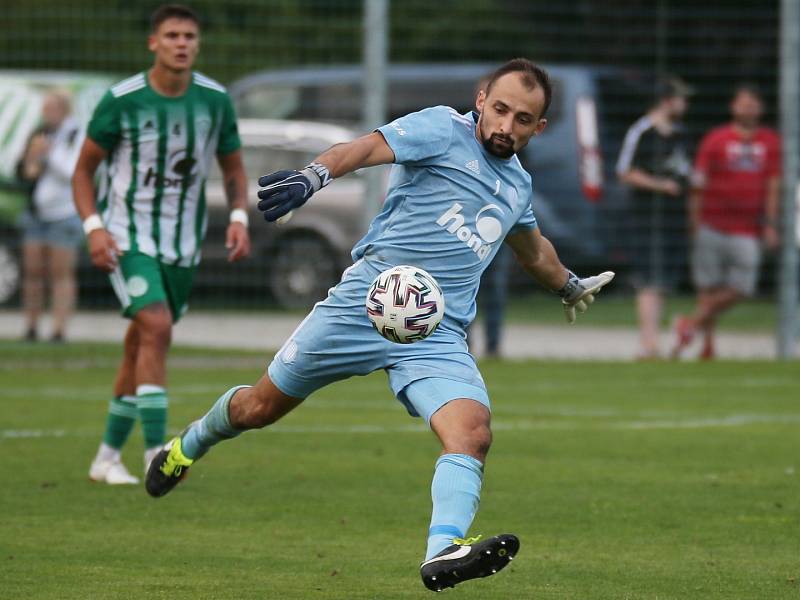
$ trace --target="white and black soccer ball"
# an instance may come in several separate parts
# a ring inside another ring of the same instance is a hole
[[[379,334],[392,342],[406,344],[417,342],[430,336],[436,329],[444,315],[445,303],[442,291],[435,279],[423,269],[413,266],[401,265],[386,270],[379,274],[370,287],[366,299],[366,306],[368,317]]]

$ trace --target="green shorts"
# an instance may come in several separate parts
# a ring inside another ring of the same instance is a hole
[[[152,304],[163,303],[169,306],[174,322],[178,321],[188,308],[188,299],[191,291],[195,267],[180,267],[162,263],[155,258],[141,253],[128,251],[119,257],[118,267],[110,274],[111,285],[120,302],[123,316],[131,318],[144,307]]]

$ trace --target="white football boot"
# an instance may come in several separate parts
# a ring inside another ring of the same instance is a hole
[[[91,463],[89,474],[89,478],[93,481],[106,483],[110,485],[135,485],[139,483],[139,479],[135,476],[131,475],[121,460],[96,460]]]

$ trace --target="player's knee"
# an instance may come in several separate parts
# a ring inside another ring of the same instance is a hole
[[[166,347],[170,345],[171,341],[171,323],[167,322],[156,322],[140,332],[140,345],[153,346],[161,346]]]
[[[460,432],[445,442],[444,447],[445,452],[450,453],[466,454],[483,461],[488,453],[492,443],[492,433],[488,423],[485,424],[481,423]]]
[[[471,433],[470,437],[471,445],[471,455],[482,460],[488,453],[492,443],[492,433],[488,424],[482,424],[474,429]]]

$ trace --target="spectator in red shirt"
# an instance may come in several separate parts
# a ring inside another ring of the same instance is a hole
[[[718,317],[725,311],[755,292],[761,255],[761,243],[771,250],[779,244],[777,225],[781,160],[779,135],[773,130],[759,125],[763,110],[763,101],[758,91],[749,84],[737,88],[730,105],[733,122],[710,131],[702,141],[696,158],[689,207],[690,231],[694,244],[692,256],[692,277],[698,292],[697,305],[693,315],[677,318],[675,328],[676,340],[672,356],[677,358],[689,345],[699,330],[705,335],[700,358],[709,359],[714,357],[713,331]]]

